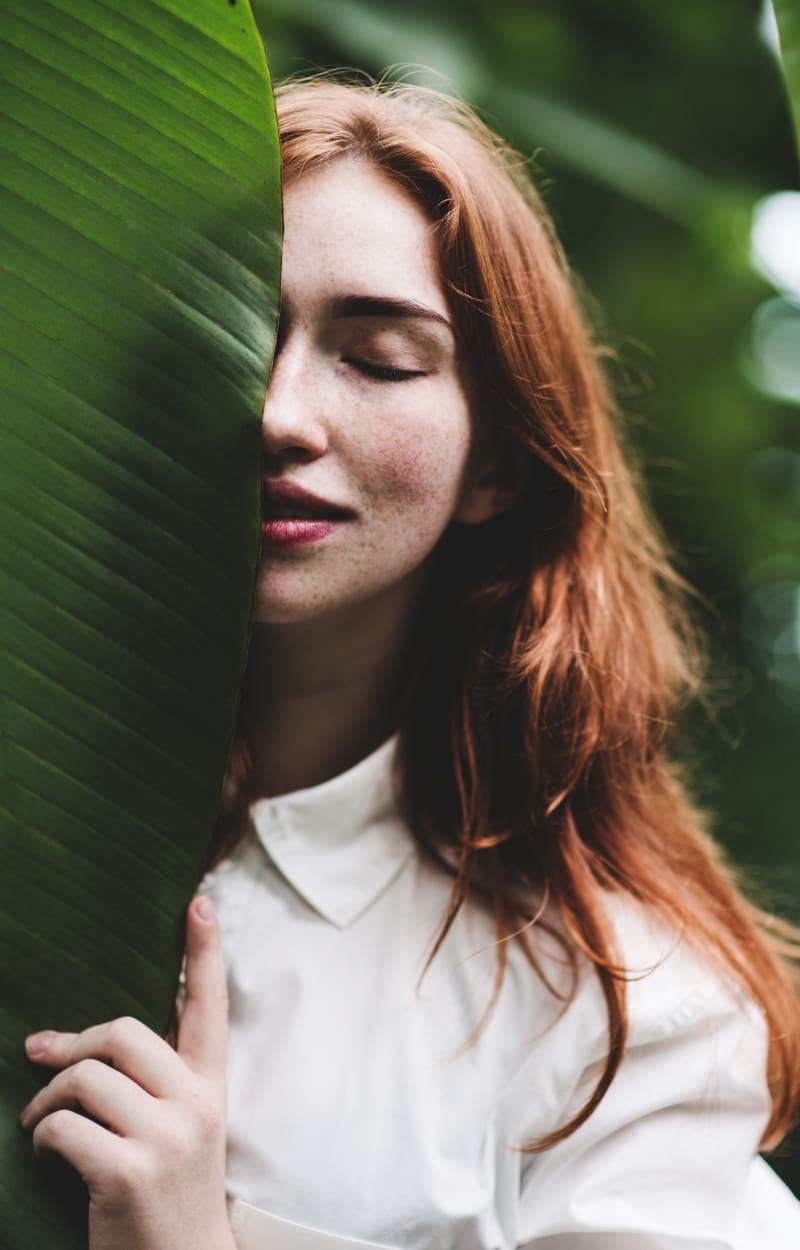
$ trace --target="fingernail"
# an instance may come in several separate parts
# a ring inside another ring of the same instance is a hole
[[[215,911],[212,903],[206,896],[198,896],[195,906],[196,913],[203,921],[212,921],[215,917]]]
[[[19,1123],[22,1129],[26,1129],[27,1125],[27,1120],[30,1104],[27,1104],[22,1110],[19,1115]]]
[[[29,1056],[33,1057],[45,1053],[56,1035],[54,1031],[44,1031],[28,1036],[25,1041],[25,1047]]]

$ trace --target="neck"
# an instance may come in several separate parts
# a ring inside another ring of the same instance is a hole
[[[390,612],[385,598],[312,620],[286,624],[255,624],[251,641],[243,713],[253,767],[254,790],[257,797],[276,795],[316,785],[346,770],[372,751],[397,729],[403,689],[409,676],[414,624],[419,594],[404,597]]]

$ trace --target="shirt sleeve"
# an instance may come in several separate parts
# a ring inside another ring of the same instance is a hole
[[[587,1122],[571,1136],[543,1155],[523,1156],[516,1243],[533,1250],[788,1250],[800,1246],[800,1205],[756,1153],[770,1109],[766,1081],[766,1029],[760,1010],[746,997],[710,976],[674,1002],[682,965],[672,965],[628,986],[632,1009],[629,1048],[607,1094]],[[584,1102],[601,1071],[599,1055],[582,1073],[566,1111],[570,1114]]]

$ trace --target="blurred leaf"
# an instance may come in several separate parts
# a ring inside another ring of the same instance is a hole
[[[647,140],[600,117],[587,114],[567,101],[547,98],[513,86],[500,85],[491,92],[490,107],[513,123],[518,140],[544,147],[560,164],[691,229],[701,229],[717,205],[726,204],[726,217],[739,203],[711,178],[693,169]]]
[[[475,46],[468,26],[461,22],[445,21],[427,5],[422,13],[406,8],[399,21],[395,5],[374,0],[336,0],[336,22],[330,22],[330,0],[253,0],[253,11],[264,29],[271,29],[278,20],[301,20],[310,28],[324,31],[348,54],[347,63],[373,64],[383,69],[389,64],[403,74],[410,68],[415,75],[446,91],[449,83],[457,81],[460,89],[475,93],[485,81],[485,70],[480,48]]]
[[[444,1],[433,10],[427,2],[398,4],[396,0],[342,0],[337,5],[335,24],[328,21],[328,0],[252,0],[256,19],[301,28],[310,42],[321,37],[337,51],[333,62],[462,95],[478,106],[495,126],[499,116],[519,148],[544,152],[551,161],[712,239],[736,229],[737,218],[748,211],[753,197],[738,188],[727,187],[636,130],[636,116],[628,127],[603,114],[602,109],[582,107],[574,100],[549,90],[534,66],[543,30],[551,36],[547,46],[552,49],[554,29],[565,36],[569,29],[562,10],[556,15],[538,9],[521,11],[508,3],[485,15]],[[519,35],[530,27],[529,46]],[[308,68],[318,69],[317,57]]]
[[[279,274],[279,195],[277,139],[265,59],[247,0],[147,0],[0,0],[0,799],[2,882],[0,1033],[0,1228],[6,1250],[85,1246],[81,1208],[67,1220],[58,1187],[46,1183],[15,1117],[41,1082],[23,1055],[23,1036],[40,1027],[73,1030],[129,1012],[162,1031],[170,1011],[182,949],[184,908],[194,890],[216,810],[243,667],[259,536],[259,422],[274,334]]]
[[[772,0],[780,34],[781,55],[795,126],[796,135],[800,143],[800,0]]]

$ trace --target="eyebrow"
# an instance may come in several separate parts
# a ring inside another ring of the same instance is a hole
[[[332,307],[333,317],[337,319],[351,317],[379,317],[403,319],[420,319],[437,321],[452,331],[452,325],[448,319],[425,304],[401,298],[364,295],[352,295],[333,300]]]

